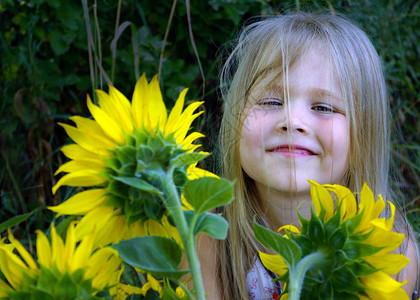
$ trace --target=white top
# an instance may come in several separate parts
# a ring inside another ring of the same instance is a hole
[[[269,271],[262,265],[261,261],[257,258],[254,264],[251,269],[248,273],[246,279],[248,294],[250,300],[269,300],[276,299],[272,297],[274,293],[280,294],[281,293],[279,284],[273,281],[275,275]]]

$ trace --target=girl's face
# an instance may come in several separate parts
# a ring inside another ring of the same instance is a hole
[[[341,90],[334,70],[321,49],[312,48],[290,69],[288,79],[288,101],[284,101],[285,97],[283,85],[283,78],[279,78],[272,86],[262,88],[256,87],[248,100],[248,111],[242,129],[240,143],[240,156],[242,168],[255,182],[258,190],[263,191],[271,190],[286,193],[308,193],[310,186],[308,179],[315,180],[321,184],[342,184],[343,178],[348,168],[349,142],[349,135],[345,111],[345,105]]]

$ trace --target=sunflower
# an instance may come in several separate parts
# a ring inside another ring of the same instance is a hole
[[[6,237],[0,241],[0,269],[6,281],[0,280],[0,297],[27,299],[49,298],[53,297],[69,299],[78,299],[95,295],[99,292],[109,291],[111,295],[115,294],[123,269],[121,267],[122,262],[114,248],[107,247],[95,250],[93,246],[94,231],[82,238],[81,243],[76,243],[75,236],[75,222],[68,227],[65,243],[61,238],[52,223],[51,232],[51,243],[43,232],[37,230],[37,240],[36,244],[37,256],[37,262],[31,255],[13,235],[9,228],[8,235],[9,243],[5,243]]]
[[[87,95],[87,105],[93,119],[76,116],[70,118],[77,126],[60,124],[75,143],[63,147],[62,152],[71,160],[60,167],[56,173],[67,172],[53,187],[54,194],[60,186],[91,187],[76,194],[58,206],[48,208],[60,215],[80,215],[84,216],[77,228],[77,239],[79,239],[95,225],[98,231],[95,245],[105,245],[136,236],[153,235],[161,235],[171,237],[179,242],[179,235],[168,219],[168,213],[164,203],[165,192],[162,188],[162,181],[168,173],[174,174],[171,178],[181,195],[183,185],[187,180],[212,174],[196,167],[196,162],[208,155],[203,152],[198,153],[194,152],[200,145],[192,144],[196,139],[204,136],[196,131],[188,134],[192,123],[203,111],[194,113],[203,102],[194,102],[183,110],[187,88],[181,92],[169,116],[163,99],[156,75],[149,84],[144,73],[136,84],[131,102],[113,86],[109,86],[109,94],[96,90],[99,106],[92,103],[91,99]],[[184,207],[190,207],[187,202]]]
[[[339,185],[320,185],[310,180],[312,201],[315,211],[312,210],[311,219],[308,220],[299,215],[301,230],[291,225],[281,227],[278,231],[285,231],[284,236],[278,235],[277,239],[286,239],[299,247],[300,258],[292,268],[296,270],[295,277],[302,275],[302,290],[301,299],[410,299],[402,287],[406,282],[398,282],[389,275],[397,275],[410,261],[403,254],[391,253],[400,246],[404,239],[404,234],[397,233],[392,231],[395,212],[395,205],[388,201],[391,214],[388,219],[379,217],[387,205],[380,195],[376,201],[372,192],[365,183],[359,195],[359,205],[354,195],[349,189]],[[273,255],[260,252],[261,261],[268,269],[279,275],[279,280],[286,282],[287,286],[280,299],[288,299],[292,277],[289,280],[290,262],[286,262],[285,256]]]

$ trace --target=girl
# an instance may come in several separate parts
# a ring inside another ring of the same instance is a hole
[[[243,30],[232,53],[228,58],[222,73],[222,85],[229,88],[223,92],[225,103],[220,139],[223,167],[223,176],[236,182],[234,203],[219,210],[230,223],[228,238],[216,245],[203,237],[199,242],[204,280],[209,291],[209,299],[272,299],[273,292],[280,293],[280,287],[270,281],[276,276],[266,271],[257,257],[258,250],[263,250],[253,234],[253,217],[257,215],[257,221],[274,230],[285,224],[298,225],[296,209],[301,202],[300,212],[308,217],[310,209],[310,199],[308,179],[313,179],[322,185],[328,183],[345,185],[353,191],[360,191],[365,181],[376,195],[381,194],[388,200],[393,199],[388,180],[389,158],[389,121],[390,114],[381,62],[374,48],[366,34],[346,19],[333,15],[300,13],[293,15],[272,17],[250,25]],[[418,272],[417,262],[418,252],[412,230],[403,215],[396,217],[395,230],[406,233],[407,238],[399,250],[411,259],[410,263],[396,279],[408,278],[405,290],[411,296],[415,288]],[[208,256],[215,253],[217,265]]]

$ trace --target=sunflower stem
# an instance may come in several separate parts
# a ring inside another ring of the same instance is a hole
[[[180,196],[174,182],[171,174],[170,173],[162,182],[166,197],[165,204],[170,213],[175,224],[179,232],[186,254],[192,275],[194,286],[195,295],[197,300],[205,300],[205,295],[204,286],[201,274],[200,264],[196,250],[194,236],[189,234],[189,228],[183,212],[182,210]]]
[[[316,252],[308,255],[299,261],[295,267],[291,271],[289,274],[289,300],[299,300],[300,298],[305,276],[307,270],[314,266],[324,264],[326,255],[323,251],[319,250]]]

